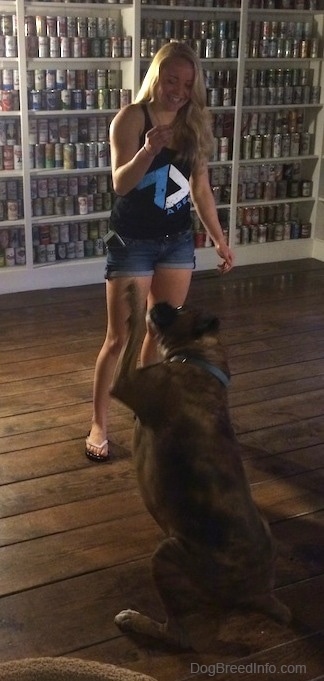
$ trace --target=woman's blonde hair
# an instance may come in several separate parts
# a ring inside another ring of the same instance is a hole
[[[198,167],[200,163],[210,157],[213,146],[213,137],[209,112],[206,106],[206,90],[203,72],[198,57],[190,46],[184,42],[173,41],[162,46],[152,60],[135,100],[136,103],[149,102],[153,101],[158,85],[161,70],[175,59],[186,59],[194,68],[194,79],[190,99],[178,112],[174,125],[174,143],[179,156],[190,163],[193,168]]]

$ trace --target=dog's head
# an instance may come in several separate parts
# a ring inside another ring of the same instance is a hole
[[[204,314],[198,311],[185,306],[178,307],[176,308],[165,302],[161,302],[156,304],[150,311],[148,317],[148,322],[157,338],[162,351],[165,355],[170,350],[177,350],[181,347],[192,347],[196,344],[205,336],[215,336],[219,328],[219,320],[216,316]]]

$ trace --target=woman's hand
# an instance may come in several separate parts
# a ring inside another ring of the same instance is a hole
[[[155,156],[161,151],[162,147],[168,146],[170,144],[172,137],[172,127],[167,125],[158,125],[149,130],[145,136],[144,150],[150,155]]]
[[[230,271],[234,265],[234,255],[232,251],[224,240],[216,245],[216,250],[219,256],[223,259],[223,263],[218,266],[219,271],[222,273],[226,273]]]

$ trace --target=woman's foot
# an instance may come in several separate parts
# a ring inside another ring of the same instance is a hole
[[[86,438],[85,445],[85,454],[90,460],[101,463],[102,462],[106,462],[109,460],[108,447],[108,440],[106,439],[98,445],[93,442],[90,438],[90,432]]]

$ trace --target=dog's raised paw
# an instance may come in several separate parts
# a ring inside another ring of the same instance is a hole
[[[115,616],[114,620],[116,625],[123,631],[128,631],[132,629],[132,623],[131,625],[133,618],[139,615],[139,613],[138,612],[130,609],[125,609],[127,610],[123,610]]]

